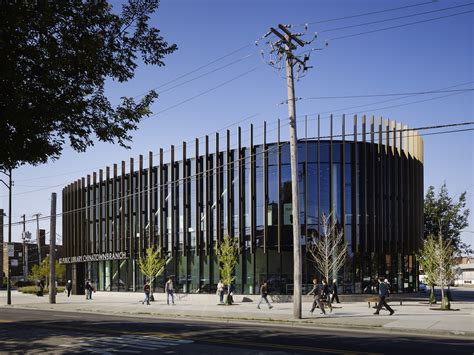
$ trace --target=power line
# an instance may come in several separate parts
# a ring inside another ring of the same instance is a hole
[[[48,186],[44,186],[46,187],[40,189],[27,191],[19,193],[13,194],[13,196],[24,195],[37,192],[51,189],[57,187],[64,187],[65,185],[64,183],[62,184]],[[224,129],[240,123],[249,119],[250,118],[254,117],[256,115],[252,115],[252,116],[246,118],[242,120],[236,122],[223,128]],[[101,166],[99,167],[98,167],[76,171],[78,173],[91,170],[104,168]],[[279,122],[275,122],[271,123],[268,123],[266,127],[271,126],[276,124]],[[240,133],[244,133],[250,131],[250,127],[249,129],[244,130]],[[255,127],[259,128],[263,127],[263,123],[262,125]],[[271,130],[267,130],[267,132],[271,132],[275,130],[275,129]],[[145,161],[149,158],[148,157],[144,157],[144,161]],[[5,197],[8,195],[0,195],[0,197]],[[199,139],[206,137],[206,135],[198,138]],[[160,153],[157,153],[152,156],[156,156]],[[254,137],[258,137],[260,135],[254,135]],[[129,165],[127,161],[125,165]],[[234,136],[238,133],[234,133],[233,136]],[[171,150],[169,149],[169,150],[163,152],[167,152]],[[208,136],[213,133],[210,133]],[[63,174],[66,175],[70,175],[68,174]],[[52,177],[56,177],[54,176],[49,176]]]
[[[249,54],[245,56],[234,61],[217,68],[202,74],[196,77],[183,82],[165,89],[159,92],[161,94],[167,92],[191,82],[194,81],[223,69],[240,62],[255,55],[256,54]]]
[[[407,18],[419,16],[427,14],[439,12],[446,11],[458,8],[474,5],[474,3],[465,4],[449,7],[428,11],[406,15],[390,18],[379,20],[346,26],[334,28],[326,29],[317,32],[322,33],[336,31],[353,28],[363,26],[386,22],[390,21],[394,21]]]
[[[195,174],[187,176],[186,178],[178,178],[174,180],[151,187],[152,192],[161,188],[169,187],[169,185],[178,184],[185,181],[200,177],[204,177],[205,174],[213,173],[217,170],[243,161],[245,165],[251,164],[250,158],[265,154],[278,149],[278,144],[272,143],[266,143],[269,147],[258,152],[252,153],[247,156],[242,157],[230,162],[226,162],[220,165],[207,169]],[[474,125],[474,121],[470,121],[466,122],[462,122],[440,125],[422,126],[414,128],[409,128],[398,130],[396,132],[409,132],[456,127]],[[106,201],[68,211],[64,213],[56,213],[57,217],[71,213],[87,210],[88,208],[99,207],[105,204],[118,201],[122,199],[126,199],[144,193],[144,191],[137,191]],[[425,136],[437,134],[461,132],[473,131],[474,128],[467,128],[465,129],[459,129],[450,131],[436,132],[417,134],[409,135],[411,134],[404,135],[404,137],[421,136]],[[321,139],[337,138],[345,136],[363,136],[362,132],[355,133],[350,133],[335,135],[323,136],[317,137]],[[52,216],[44,216],[38,219],[41,220],[47,220]],[[36,218],[31,220],[26,220],[25,223],[35,222]],[[11,225],[22,225],[24,222],[16,222]],[[280,142],[280,146],[283,145],[290,144],[287,142]],[[386,131],[384,130],[380,133],[392,132],[392,130]],[[342,142],[333,142],[333,144],[342,144]],[[283,127],[288,125],[288,121],[287,123],[283,123]]]
[[[196,72],[222,60],[246,48],[250,47],[254,45],[254,43],[251,43],[244,45],[218,58],[198,67],[175,78],[171,80],[152,88],[146,92],[145,92],[133,97],[136,98],[146,95],[150,90],[154,90],[158,89],[175,82]]]
[[[309,24],[317,24],[330,22],[349,19],[360,17],[368,16],[383,13],[390,12],[404,9],[421,6],[435,3],[438,0],[433,0],[435,1],[430,1],[417,4],[410,5],[392,8],[376,11],[359,14],[352,15],[341,17],[323,20],[320,20],[307,23]],[[296,26],[302,26],[306,24],[304,24],[300,24]]]
[[[450,130],[446,131],[438,132],[425,133],[420,136],[425,136],[436,135],[450,133],[464,132],[469,131],[474,131],[474,128],[469,128],[471,129],[466,129]]]
[[[342,108],[324,112],[322,114],[333,112],[344,111],[348,109],[371,106],[376,104],[399,100],[405,98],[422,94],[426,92],[422,92],[418,93],[410,93],[405,97],[387,100],[380,101],[373,103]],[[69,175],[102,168],[102,166],[95,167],[58,174],[29,179],[17,180],[17,182],[37,180]],[[452,95],[446,95],[425,100],[416,101],[395,105],[382,107],[371,109],[373,110],[399,107],[412,104],[428,101],[444,98]],[[244,122],[259,115],[259,112],[222,128],[217,131],[211,132],[207,135],[211,135],[215,132],[220,132],[236,125]],[[58,185],[46,186],[40,189],[19,193],[13,195],[21,195],[45,190],[60,186],[64,184]],[[428,91],[431,93],[440,92],[457,92],[458,90],[436,90],[432,91]],[[472,83],[472,81],[456,85],[449,87],[455,87]],[[298,115],[299,118],[305,115],[314,115],[318,113],[308,113],[310,114]],[[362,112],[364,111],[355,111],[348,114],[353,114]],[[467,90],[473,90],[471,89],[464,90],[459,90],[461,93]],[[204,138],[206,135],[204,135],[198,138]],[[144,157],[144,161],[148,159],[148,157]],[[395,94],[399,96],[404,94]],[[182,145],[174,147],[180,147]],[[157,157],[157,154],[153,155]],[[329,116],[324,117],[328,118]],[[169,150],[164,151],[168,152]]]
[[[228,57],[252,45],[251,43],[238,48],[210,62],[199,67],[176,78],[160,85],[154,88],[157,89],[166,86],[200,70]],[[309,24],[328,22],[369,15],[397,10],[407,8],[419,6],[428,4],[433,2],[424,3],[400,7],[367,13],[354,15],[338,18],[312,22]],[[180,86],[204,76],[234,64],[249,57],[248,55],[233,62],[227,64],[207,73],[201,75],[186,82],[176,85],[175,87]],[[206,92],[197,95],[166,109],[155,114],[156,115],[203,95],[208,92],[215,90],[217,87],[216,88],[212,88]],[[28,181],[46,178],[69,175],[78,172],[82,172],[90,169],[81,170],[39,178],[18,180],[19,181]],[[454,15],[444,16],[415,23],[425,22],[447,17],[459,15],[459,14],[453,14]],[[376,30],[375,31],[380,31],[398,27],[407,26],[412,24],[405,24],[400,26],[393,26],[389,28]],[[344,38],[364,34],[364,33],[344,36]],[[242,122],[258,115],[258,114],[249,117],[241,121]],[[53,186],[43,188],[47,189],[63,185],[53,185]],[[43,189],[22,193],[19,194],[29,193],[39,191]],[[236,123],[224,128],[233,127]],[[163,90],[165,91],[171,90],[174,87]],[[135,97],[138,97],[144,95],[143,93]],[[365,33],[372,33],[373,31],[369,31]],[[472,3],[469,4],[460,6],[472,5]],[[410,103],[399,105],[400,106],[406,105]],[[238,79],[236,77],[230,81]],[[219,87],[224,85],[227,83],[223,83]],[[336,40],[341,38],[332,38]],[[460,13],[463,14],[471,11]]]
[[[362,32],[354,34],[340,36],[331,38],[326,41],[333,41],[343,39],[374,33],[388,30],[398,28],[424,23],[437,20],[442,19],[448,18],[465,14],[474,12],[474,10],[468,10],[470,11],[466,11],[458,13],[447,15],[429,19],[398,25],[388,27],[379,29]]]
[[[412,95],[404,96],[400,98],[378,101],[379,102],[365,104],[342,108],[324,112],[308,113],[304,114],[310,116],[318,114],[325,114],[333,112],[344,111],[354,108],[365,107],[369,107],[367,110],[367,108],[362,111],[356,111],[348,113],[350,114],[355,114],[357,113],[371,111],[385,109],[400,107],[414,104],[424,102],[436,100],[461,94],[465,92],[456,92],[445,95],[439,96],[427,99],[413,101],[394,105],[386,106],[372,108],[370,107],[380,103],[395,101],[418,95]],[[465,85],[464,83],[460,85]],[[460,86],[459,84],[455,86]],[[302,115],[298,116],[301,117]]]
[[[70,175],[87,171],[99,169],[103,168],[103,165],[90,168],[72,171],[67,172],[59,174],[38,177],[26,179],[15,180],[16,182],[20,182],[40,180],[52,178],[57,177]],[[244,122],[261,115],[261,113],[255,113],[245,118],[223,127],[215,131],[213,131],[199,137],[198,139],[204,138],[207,134],[207,136],[211,136],[211,140],[213,140],[212,134],[215,133],[221,132],[229,128]],[[144,159],[145,162],[148,158],[146,155]],[[194,139],[186,142],[187,143],[194,141]],[[175,146],[176,149],[183,145],[178,145],[180,146]],[[169,149],[164,151],[164,153],[169,152]],[[53,186],[43,186],[50,188]],[[156,156],[159,154],[155,154],[152,156]],[[128,165],[128,162],[125,163]]]
[[[46,186],[42,188],[38,189],[32,190],[27,191],[13,194],[11,195],[16,196],[23,195],[32,193],[37,192],[48,190],[53,188],[58,187],[64,186],[64,184],[57,184],[59,185]],[[5,197],[8,195],[2,195],[1,197]]]
[[[318,33],[320,33],[356,27],[366,25],[389,21],[416,16],[458,8],[473,5],[474,3],[470,3],[425,12],[397,17],[354,25],[331,29],[323,30]],[[234,54],[252,45],[248,44],[237,49],[206,64],[199,67],[176,78],[160,85],[152,89],[153,90],[166,86],[213,64]],[[161,93],[166,92],[190,82],[191,82],[237,63],[252,56],[251,54],[220,67],[179,84],[161,91]],[[434,1],[430,2],[406,6],[374,12],[346,17],[347,18],[357,17],[372,14],[390,11],[418,6],[428,4]],[[323,21],[313,22],[310,24],[333,21],[338,19],[331,19]],[[135,97],[143,96],[146,92]],[[339,38],[334,38],[330,40],[341,39]],[[386,30],[384,29],[380,29],[375,31]],[[434,19],[430,19],[426,21],[436,20]],[[261,41],[260,39],[255,42]],[[439,19],[444,17],[440,17]],[[404,26],[409,24],[405,24]],[[345,18],[338,18],[343,19]]]
[[[336,99],[359,98],[381,97],[394,96],[399,96],[410,95],[408,96],[417,95],[421,95],[441,93],[462,92],[474,91],[473,87],[468,89],[446,90],[435,90],[431,91],[413,92],[398,93],[376,94],[357,95],[335,96],[327,96],[305,97],[297,98],[297,100],[311,100],[332,99]]]
[[[215,59],[179,76],[175,78],[154,87],[143,93],[133,96],[136,98],[146,95],[150,90],[156,90],[178,81],[203,69],[210,66],[243,50],[254,45],[254,43],[250,43],[242,46],[231,51],[226,54]],[[431,4],[438,0],[432,0],[432,1],[411,5],[387,9],[379,11],[353,15],[343,17],[317,21],[311,22],[307,24],[314,24],[331,22],[339,20],[347,19],[364,16],[393,11],[409,8],[416,7],[424,5]],[[216,71],[209,72],[209,73],[187,81],[175,86],[180,86],[184,84],[198,79],[212,73]],[[235,64],[237,61],[217,69],[216,70]],[[256,41],[257,43],[263,39],[263,36]],[[168,91],[171,89],[166,89],[160,92]],[[242,58],[246,59],[247,57]]]
[[[401,100],[410,97],[420,95],[417,93],[415,94],[410,94],[404,97],[386,100],[360,105],[345,107],[323,112],[318,112],[321,114],[325,114],[349,110],[354,108],[367,107],[383,103]],[[47,179],[57,177],[70,175],[87,171],[104,168],[103,165],[99,166],[52,175],[27,179],[15,180],[18,182]],[[256,113],[245,118],[223,127],[217,130],[201,136],[197,139],[201,139],[207,136],[211,136],[211,140],[215,140],[212,134],[224,131],[227,129],[247,121],[262,114],[260,113]],[[433,90],[429,92],[448,92],[450,88],[471,84],[473,81],[463,83],[445,87],[438,90]],[[426,100],[418,101],[372,109],[373,110],[379,109],[399,107],[425,101]],[[40,189],[40,191],[64,185],[54,185],[52,186],[45,186],[44,189]],[[297,116],[299,117],[315,115],[319,113],[310,113]],[[350,112],[349,114],[354,114],[368,111],[367,110]],[[449,95],[428,99],[431,100],[441,99]],[[194,142],[194,139],[187,141],[188,144]],[[37,189],[32,191],[28,191],[28,193],[37,192]],[[144,159],[145,161],[149,158],[145,155]],[[164,153],[169,152],[169,149],[164,151]],[[329,116],[325,116],[323,118],[329,118]],[[178,148],[182,146],[180,145],[174,148]],[[156,156],[159,154],[155,154],[152,156]],[[126,163],[128,167],[128,160]],[[235,136],[236,132],[232,135]],[[246,133],[248,130],[244,130]],[[25,194],[24,192],[19,194]]]
[[[432,98],[422,100],[418,100],[405,103],[401,104],[387,106],[374,108],[370,109],[370,111],[377,110],[395,108],[410,105],[424,102],[436,100],[443,98],[444,98],[461,94],[462,93],[453,93],[445,95],[444,95]]]
[[[224,86],[244,76],[245,76],[258,69],[258,67],[255,67],[230,79],[220,84],[193,96],[178,103],[170,106],[160,111],[149,116],[147,117],[154,117],[158,115],[163,113],[180,106],[197,98],[215,90]]]
[[[133,97],[133,98],[137,98],[145,95],[151,90],[156,90],[169,85],[197,72],[216,63],[233,55],[245,49],[254,45],[254,43],[250,43],[242,46],[231,51],[226,54],[215,59],[179,76],[175,78],[154,87],[145,92],[144,92]],[[330,19],[312,22],[307,24],[312,24],[325,23],[340,20],[364,16],[387,12],[420,6],[424,5],[431,4],[437,1],[437,0],[411,5],[387,9],[379,11],[372,12],[361,14],[352,15],[344,17]],[[193,81],[198,79],[202,77],[213,73],[216,71],[237,63],[238,61],[233,62],[202,75],[184,82],[173,87],[177,87]],[[161,91],[162,93],[171,90],[170,88]],[[257,43],[263,39],[263,37],[256,40]],[[241,59],[241,60],[249,58],[247,56]]]
[[[272,146],[271,148],[257,152],[246,157],[241,158],[229,163],[225,163],[219,166],[208,169],[197,174],[191,175],[185,178],[179,178],[175,180],[166,182],[166,183],[154,186],[151,190],[154,191],[172,184],[178,184],[187,180],[192,180],[192,178],[198,178],[198,176],[206,174],[211,171],[223,168],[227,165],[237,163],[242,160],[244,160],[244,164],[247,165],[251,164],[249,158],[264,154],[275,150],[279,147],[274,144],[267,144]],[[66,215],[70,213],[78,212],[88,209],[86,208],[99,207],[108,203],[115,202],[123,198],[128,198],[145,193],[142,191],[140,192],[136,192],[113,199],[92,205],[71,210],[64,213],[58,213],[56,216]],[[441,134],[465,132],[470,131],[474,131],[473,127],[468,129],[462,129],[428,133],[408,135],[404,135],[405,138],[424,136],[437,135]],[[398,132],[403,131],[410,131],[426,129],[431,129],[447,127],[452,125],[441,125],[443,126],[422,127],[397,130]],[[335,135],[331,136],[322,136],[318,138],[322,139],[342,137],[342,135]],[[451,126],[455,126],[469,124],[474,124],[474,122],[467,122],[469,123],[458,124],[454,124]],[[16,222],[11,225],[22,225],[24,222]],[[280,146],[290,144],[287,142],[281,142]],[[342,144],[342,142],[333,142],[333,145]],[[344,136],[354,136],[354,134],[348,133]],[[43,219],[48,219],[51,217],[46,215]],[[26,224],[35,220],[26,220]],[[356,136],[360,136],[364,133],[357,133]],[[383,130],[381,133],[392,132]],[[352,142],[346,142],[347,145]]]

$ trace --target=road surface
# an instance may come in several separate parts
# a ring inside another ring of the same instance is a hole
[[[147,317],[132,317],[97,314],[13,309],[3,308],[0,313],[0,353],[46,353],[50,354],[93,353],[110,354],[114,353],[207,354],[232,355],[237,354],[408,354],[412,353],[427,354],[474,354],[474,341],[423,336],[404,336],[393,334],[375,334],[338,330],[325,331],[308,328],[303,329],[290,326],[272,326],[265,324],[246,324],[193,321],[182,319],[155,319]]]

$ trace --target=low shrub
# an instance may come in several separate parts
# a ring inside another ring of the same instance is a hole
[[[18,288],[20,288],[30,286],[34,286],[35,284],[35,282],[28,280],[26,281],[18,281],[12,285],[15,286]]]
[[[36,294],[39,289],[37,286],[26,286],[18,289],[18,291],[27,294]],[[66,287],[58,286],[57,288],[57,292],[60,293],[64,292],[65,288]],[[48,294],[49,290],[48,287],[45,287],[43,291],[44,294]]]

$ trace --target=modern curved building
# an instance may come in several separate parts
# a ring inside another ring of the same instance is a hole
[[[155,288],[162,289],[166,276],[174,276],[179,292],[214,292],[220,276],[214,248],[226,234],[235,237],[240,247],[235,284],[237,293],[252,294],[258,292],[258,286],[262,279],[268,279],[273,293],[289,294],[293,291],[293,250],[291,202],[290,144],[280,140],[280,121],[274,142],[267,142],[267,124],[260,131],[261,141],[256,145],[253,125],[246,134],[249,143],[244,146],[240,126],[232,140],[230,131],[223,137],[216,136],[211,148],[209,136],[195,140],[191,150],[184,142],[179,151],[172,146],[166,153],[161,149],[158,154],[149,153],[147,160],[140,156],[137,163],[132,159],[80,179],[63,188],[63,224],[64,262],[78,294],[82,292],[84,280],[89,278],[100,290],[123,291],[141,291],[144,279],[137,266],[137,260],[149,246],[156,245],[169,254],[169,260],[165,273],[155,281]],[[417,266],[414,256],[420,244],[423,225],[423,142],[417,132],[392,121],[363,117],[359,123],[355,116],[349,126],[344,116],[338,119],[338,134],[334,134],[332,115],[329,122],[329,136],[319,135],[321,120],[317,118],[316,138],[300,139],[298,143],[298,171],[303,259],[303,284],[309,284],[316,272],[306,253],[305,247],[307,238],[318,234],[322,215],[331,213],[349,245],[349,253],[345,264],[338,276],[339,293],[370,293],[372,281],[379,276],[387,276],[396,292],[409,292],[417,289]]]

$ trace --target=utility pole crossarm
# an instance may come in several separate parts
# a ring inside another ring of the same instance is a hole
[[[294,44],[291,43],[291,40],[289,41],[280,33],[275,29],[273,27],[270,29],[272,33],[276,35],[276,36],[280,38],[280,39],[285,45],[289,46],[290,49],[293,50],[297,48]]]
[[[292,34],[284,25],[280,24],[278,26],[290,39],[290,41],[293,40],[299,45],[302,47],[304,47],[305,43],[299,39],[296,35]],[[295,48],[292,49],[296,49],[296,46]],[[275,31],[274,33],[276,34]]]

